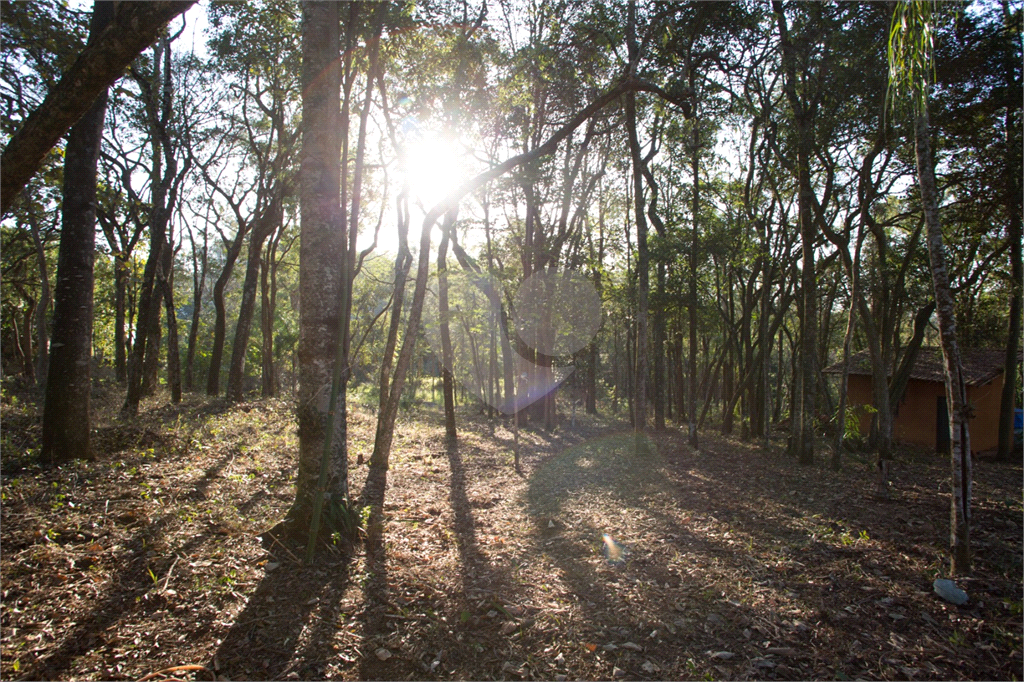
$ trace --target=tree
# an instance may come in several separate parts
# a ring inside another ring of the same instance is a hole
[[[93,267],[96,213],[96,176],[108,96],[102,91],[80,121],[72,127],[65,155],[64,191],[61,210],[62,226],[55,292],[54,324],[44,405],[41,456],[43,461],[53,463],[93,457],[90,438],[91,352],[93,313]],[[90,43],[95,43],[113,18],[114,6],[112,2],[96,1],[90,26]]]
[[[123,72],[130,62],[152,43],[161,29],[172,19],[187,10],[196,0],[156,0],[143,3],[123,3],[118,6],[107,30],[90,42],[37,109],[28,118],[5,148],[0,163],[0,215],[6,214],[15,198],[39,167],[47,153],[70,127],[89,110],[93,103]]]
[[[949,424],[952,485],[950,536],[951,556],[951,575],[961,575],[970,573],[970,510],[972,475],[969,423],[971,411],[967,398],[967,389],[957,336],[954,299],[950,286],[943,236],[939,216],[939,200],[930,140],[929,93],[931,85],[938,4],[927,0],[902,0],[894,11],[889,43],[890,76],[894,86],[910,94],[913,110],[916,165],[927,236],[926,240],[935,297],[943,360]]]
[[[186,137],[181,129],[175,130],[175,116],[171,45],[176,36],[163,36],[155,43],[150,71],[133,70],[132,75],[139,88],[150,150],[150,197],[147,214],[149,248],[138,305],[136,333],[132,350],[127,363],[128,386],[121,414],[125,417],[135,416],[142,397],[153,392],[156,388],[161,334],[160,329],[161,304],[167,296],[173,261],[163,251],[172,252],[172,236],[168,231],[182,184],[192,165],[192,154],[185,154],[183,164],[178,162]],[[177,326],[172,319],[168,326]],[[178,363],[175,356],[171,363]]]
[[[324,447],[332,364],[339,327],[339,302],[342,276],[339,260],[343,247],[343,236],[337,226],[341,218],[341,65],[338,58],[339,34],[339,3],[306,1],[301,4],[302,64],[302,111],[299,179],[300,187],[300,315],[298,416],[299,432],[299,468],[296,484],[296,499],[288,514],[296,533],[308,525],[316,493],[325,490],[332,495],[345,496],[347,461],[340,459],[341,450],[332,451],[326,466],[318,467]]]

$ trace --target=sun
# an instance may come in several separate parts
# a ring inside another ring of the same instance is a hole
[[[412,202],[422,204],[425,211],[431,208],[466,179],[466,170],[461,151],[461,145],[455,133],[426,135],[419,136],[410,142],[406,151],[405,170],[410,187]]]

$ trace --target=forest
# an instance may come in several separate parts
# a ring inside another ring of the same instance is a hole
[[[1021,416],[1024,179],[1022,5],[1018,0],[852,2],[607,0],[137,1],[3,0],[0,4],[0,543],[0,674],[5,679],[1024,679],[1024,481]]]

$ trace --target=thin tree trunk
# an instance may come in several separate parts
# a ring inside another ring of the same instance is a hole
[[[43,412],[41,459],[49,464],[78,459],[91,459],[94,455],[91,446],[91,352],[93,309],[93,273],[96,213],[96,173],[102,138],[107,101],[105,89],[82,118],[72,127],[66,147],[62,209],[62,225],[55,293],[53,336]],[[114,15],[113,2],[94,2],[89,43],[95,42]]]
[[[229,367],[229,377],[225,395],[230,401],[237,402],[242,400],[244,391],[245,364],[258,287],[262,247],[267,237],[280,226],[282,218],[282,206],[279,199],[275,198],[267,209],[265,214],[258,219],[251,232],[243,287]]]
[[[173,298],[173,250],[170,244],[166,244],[164,250],[164,273],[162,292],[166,312],[168,341],[167,348],[167,382],[171,395],[171,403],[176,404],[181,402],[182,387],[176,311]]]
[[[195,251],[195,243],[192,237],[193,255],[193,307],[189,330],[184,377],[185,388],[190,391],[194,390],[195,385],[194,376],[194,361],[197,348],[199,327],[201,319],[201,311],[207,271],[207,261],[208,251],[207,234],[204,229],[203,238],[203,249],[201,257],[197,259]]]
[[[666,427],[666,418],[665,399],[666,393],[665,350],[666,342],[665,319],[666,289],[666,268],[664,262],[659,262],[656,266],[657,297],[655,317],[653,327],[654,355],[653,382],[654,396],[653,394],[655,430],[664,431]]]
[[[34,310],[34,324],[35,328],[37,353],[35,371],[35,381],[38,386],[45,386],[49,359],[49,342],[46,318],[47,311],[50,306],[52,298],[49,282],[49,273],[44,246],[40,229],[35,216],[31,215],[29,220],[32,238],[35,249],[41,289],[39,299],[36,303]]]
[[[638,278],[637,301],[637,316],[636,367],[634,381],[634,430],[639,433],[646,429],[647,419],[647,395],[649,304],[649,256],[647,222],[644,210],[641,150],[637,134],[636,121],[635,92],[628,92],[625,98],[626,119],[632,163],[633,187],[633,205],[637,230],[637,272]]]
[[[842,461],[842,452],[844,445],[846,424],[847,396],[849,381],[851,345],[855,329],[857,301],[860,295],[859,284],[860,253],[863,233],[859,233],[856,244],[851,276],[848,317],[843,346],[841,382],[839,392],[839,405],[837,413],[836,440],[832,456],[831,465],[834,470],[840,470]]]
[[[796,409],[793,421],[795,439],[792,445],[801,464],[810,465],[814,463],[815,438],[815,406],[817,391],[817,290],[814,249],[816,234],[812,205],[814,200],[810,171],[813,143],[812,116],[798,94],[796,87],[796,56],[789,38],[788,29],[782,3],[778,0],[773,0],[773,9],[778,20],[783,69],[785,73],[784,89],[794,115],[797,139],[798,211],[799,215],[802,253],[801,286],[802,291],[799,382]]]
[[[950,538],[952,575],[968,575],[971,569],[970,528],[972,485],[972,457],[968,422],[970,415],[966,385],[956,331],[955,306],[945,260],[945,252],[938,210],[938,200],[930,142],[929,114],[926,99],[918,108],[915,118],[915,152],[919,183],[925,220],[930,267],[932,276],[944,366],[949,419],[952,484]]]
[[[274,357],[274,321],[276,305],[276,269],[275,258],[281,232],[280,230],[267,246],[265,258],[261,260],[260,275],[260,294],[261,298],[260,315],[261,339],[261,394],[263,398],[276,396],[277,386]]]
[[[219,392],[221,368],[226,337],[226,313],[225,290],[230,279],[235,264],[240,254],[247,226],[239,225],[239,232],[228,246],[225,261],[220,274],[214,284],[212,295],[215,310],[214,331],[214,336],[207,379],[206,392],[208,396],[216,396]]]
[[[443,230],[437,258],[438,279],[439,319],[442,350],[442,382],[444,406],[446,436],[449,442],[454,442],[457,438],[454,398],[454,382],[451,369],[454,365],[454,357],[451,340],[449,319],[448,282],[447,263],[446,259],[449,242],[449,228]],[[446,222],[454,222],[454,213],[448,213],[445,218]]]
[[[699,229],[700,193],[698,147],[699,140],[695,121],[694,125],[691,169],[693,185],[691,209],[692,223],[688,279],[689,284],[687,305],[688,321],[688,377],[686,402],[689,409],[688,418],[688,444],[695,452],[699,447],[697,423],[697,352],[698,348],[697,337],[697,306],[698,302],[697,283],[697,253],[700,236]]]
[[[154,49],[153,80],[145,89],[147,114],[151,137],[153,165],[151,171],[152,196],[150,222],[150,253],[145,267],[143,284],[139,299],[135,343],[128,361],[128,385],[126,398],[120,414],[126,419],[136,415],[141,398],[155,390],[159,351],[162,278],[167,276],[162,271],[162,249],[166,247],[166,232],[172,207],[168,197],[172,178],[176,173],[176,164],[171,150],[168,127],[171,116],[171,71],[170,48],[166,38],[161,38]]]

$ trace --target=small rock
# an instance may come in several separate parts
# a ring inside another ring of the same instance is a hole
[[[732,652],[726,651],[719,651],[711,654],[710,658],[721,660],[729,660],[731,659],[736,655]]]
[[[378,648],[375,652],[376,657],[381,661],[385,661],[392,657],[392,653],[385,648]]]
[[[632,642],[626,642],[620,646],[623,648],[638,652],[642,652],[644,648]]]
[[[618,650],[619,647],[613,643],[609,643],[605,645],[604,644],[603,649],[606,651],[613,651]]]
[[[487,618],[493,618],[497,615],[497,611],[493,610],[491,610],[486,613]]]
[[[717,626],[725,625],[725,621],[722,617],[715,613],[710,613],[706,619],[709,624]]]
[[[507,621],[500,629],[500,635],[508,635],[515,631],[518,627],[517,623],[513,621]]]
[[[967,593],[959,588],[954,581],[946,579],[936,579],[933,584],[934,592],[943,599],[956,605],[962,605],[968,602],[969,597]]]
[[[621,678],[626,677],[627,673],[623,670],[616,666],[617,667],[613,667],[612,676],[615,678]]]
[[[565,661],[564,654],[560,653],[555,657],[554,662],[558,665],[564,665]]]
[[[271,572],[281,566],[280,562],[268,562],[265,567],[266,572]]]
[[[567,676],[563,674],[558,674],[554,676],[554,678],[556,682],[563,682],[567,680]]]
[[[555,528],[555,524],[554,524],[553,520],[549,520],[547,526],[550,530],[550,528]]]
[[[659,672],[662,669],[651,661],[647,661],[641,666],[645,673],[651,674]]]

